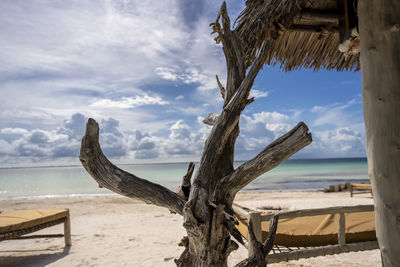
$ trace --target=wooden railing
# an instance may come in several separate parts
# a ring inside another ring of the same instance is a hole
[[[334,245],[328,246],[324,249],[323,247],[311,249],[317,256],[322,255],[333,254],[345,252],[372,249],[378,248],[378,244],[377,241],[366,242],[362,242],[354,244],[346,244],[345,229],[346,231],[346,220],[345,213],[350,213],[374,211],[374,205],[342,206],[315,209],[307,209],[290,211],[267,214],[263,214],[257,211],[247,211],[240,206],[234,205],[233,208],[236,213],[242,217],[245,217],[248,221],[252,221],[255,236],[259,242],[262,242],[262,236],[261,221],[268,221],[275,215],[279,214],[279,219],[312,216],[331,214],[339,214],[338,233],[338,245]],[[296,257],[301,258],[306,257],[301,255],[301,251],[296,251]],[[248,247],[249,251],[249,255],[253,255],[252,246],[250,243]],[[286,260],[290,259],[289,255],[282,255]],[[310,249],[308,249],[304,254],[310,254]],[[279,258],[275,254],[273,258]]]

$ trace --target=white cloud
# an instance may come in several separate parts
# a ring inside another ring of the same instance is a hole
[[[3,134],[9,134],[22,135],[27,133],[29,132],[25,129],[19,128],[4,128],[3,130],[2,128],[0,132]]]
[[[123,108],[121,109],[131,108],[144,105],[164,105],[168,104],[168,102],[163,100],[161,97],[157,96],[150,96],[146,94],[145,94],[141,96],[129,97],[124,97],[120,100],[103,99],[95,101],[90,105],[91,107],[112,108]]]
[[[356,123],[351,119],[353,119],[350,112],[348,110],[355,105],[359,105],[362,103],[356,99],[352,99],[345,103],[335,103],[330,105],[322,106],[315,106],[311,108],[311,112],[316,114],[316,117],[312,123],[312,125],[316,127],[320,126],[329,125],[334,125],[337,127],[343,127]]]
[[[155,70],[156,74],[162,78],[162,79],[167,80],[179,82],[185,84],[199,84],[198,89],[201,90],[211,90],[217,88],[217,84],[215,79],[215,75],[204,69],[198,66],[193,66],[189,67],[185,67],[185,70],[180,71],[173,68],[167,67],[157,67]],[[198,63],[193,63],[196,64]]]
[[[337,157],[357,157],[365,154],[365,139],[364,135],[357,131],[348,127],[325,131],[314,131],[313,134],[314,140],[311,146],[315,154],[320,153],[321,156],[334,155]]]
[[[264,91],[253,89],[250,92],[250,97],[258,98],[267,97],[268,97],[269,93]]]
[[[177,74],[175,69],[167,67],[157,67],[155,70],[156,74],[162,78],[166,80],[169,80],[174,81],[178,79],[179,78],[178,74]]]

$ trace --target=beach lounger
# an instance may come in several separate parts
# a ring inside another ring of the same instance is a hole
[[[0,241],[12,239],[42,238],[59,237],[64,237],[65,246],[71,246],[70,216],[68,208],[61,210],[19,210],[5,211],[0,213]],[[24,235],[38,231],[64,222],[64,234],[42,235],[36,235],[24,236]]]
[[[374,219],[373,205],[364,205],[344,207],[334,207],[318,209],[312,209],[273,213],[260,213],[235,204],[234,207],[235,215],[239,222],[237,229],[248,240],[248,222],[251,218],[255,235],[258,240],[264,242],[268,236],[269,222],[274,214],[279,214],[278,226],[275,239],[274,248],[267,257],[267,262],[271,263],[328,255],[336,254],[353,251],[369,250],[378,248],[376,237]],[[251,250],[252,246],[248,245],[250,256],[253,252]]]
[[[353,197],[353,194],[360,194],[368,192],[372,194],[372,188],[371,184],[353,183],[351,183],[350,186],[350,196]]]

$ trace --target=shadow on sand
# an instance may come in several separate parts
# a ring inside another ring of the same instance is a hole
[[[71,247],[67,246],[60,252],[55,253],[48,250],[49,249],[35,250],[17,250],[3,251],[1,252],[21,253],[20,255],[4,256],[0,256],[0,262],[1,267],[5,267],[28,266],[32,267],[35,266],[44,266],[56,261],[68,255]],[[36,255],[24,255],[22,254],[34,254]]]

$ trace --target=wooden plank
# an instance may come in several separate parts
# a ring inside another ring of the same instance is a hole
[[[251,212],[250,214],[250,218],[252,222],[253,227],[253,231],[256,238],[258,242],[262,243],[262,239],[261,220],[261,213],[259,212]],[[255,247],[251,244],[249,244],[249,248],[248,253],[249,257],[254,255],[253,247]],[[251,240],[249,237],[249,242],[251,242]]]
[[[339,217],[338,234],[338,241],[339,245],[345,245],[346,243],[345,233],[346,229],[345,220],[345,215],[342,211],[340,214],[339,212]]]
[[[359,205],[355,206],[342,206],[325,208],[317,209],[308,209],[291,211],[278,213],[280,219],[287,218],[299,217],[310,216],[323,215],[327,214],[344,213],[365,212],[374,210],[374,206],[372,205]],[[275,214],[265,214],[261,216],[263,222],[264,221],[269,221],[272,217]]]
[[[22,236],[10,239],[10,240],[27,239],[45,238],[57,238],[64,237],[64,235],[62,234],[49,234],[47,235],[34,235]]]
[[[323,23],[334,24],[338,25],[339,23],[339,15],[337,11],[333,10],[320,10],[304,9],[297,17],[300,19],[314,22]]]

